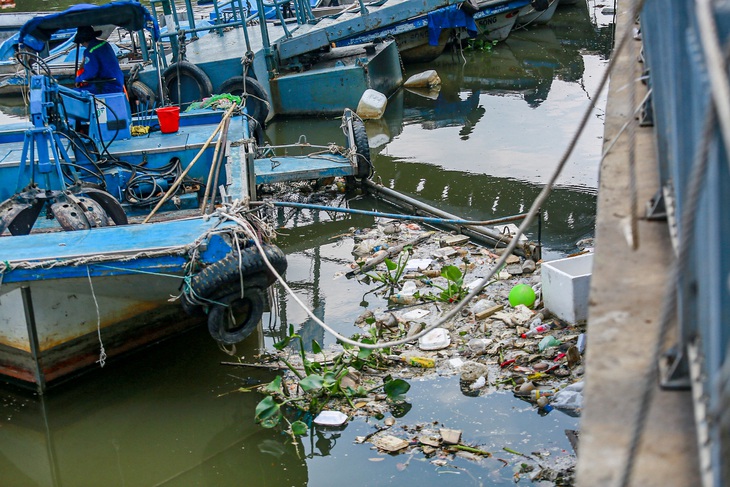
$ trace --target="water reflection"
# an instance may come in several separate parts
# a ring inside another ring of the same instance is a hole
[[[353,436],[370,434],[381,422],[357,419],[340,431],[316,429],[293,445],[289,436],[254,425],[253,412],[260,395],[233,392],[242,386],[271,381],[275,374],[267,370],[221,366],[219,362],[232,360],[215,346],[204,327],[70,383],[41,400],[3,388],[0,392],[0,469],[3,485],[272,485],[341,485],[354,482],[375,485],[434,485],[443,481],[443,473],[422,457],[377,455],[366,445],[354,445]],[[384,119],[366,122],[377,176],[386,185],[465,218],[486,219],[525,211],[540,190],[575,127],[575,117],[592,92],[591,88],[610,53],[613,24],[592,25],[585,7],[561,8],[548,26],[518,32],[488,52],[447,53],[431,65],[409,67],[409,75],[433,67],[444,81],[438,95],[401,91],[392,97]],[[277,208],[273,215],[281,228],[279,243],[288,256],[287,281],[316,316],[346,335],[360,331],[352,322],[363,310],[385,305],[358,282],[340,277],[352,259],[350,229],[373,226],[373,217]],[[399,425],[435,422],[468,432],[468,441],[498,453],[505,446],[528,452],[546,448],[556,457],[572,452],[563,431],[577,428],[577,419],[555,411],[542,418],[532,406],[506,394],[465,396],[452,376],[413,384],[404,407],[397,411]],[[543,209],[540,230],[536,223],[529,231],[531,239],[541,235],[548,259],[572,252],[578,239],[592,235],[595,215],[595,192],[603,122],[598,113],[578,147],[575,160]],[[238,348],[245,362],[255,362],[258,350],[284,338],[290,323],[309,345],[314,338],[327,347],[333,341],[279,289],[278,317],[265,315],[262,333]],[[290,143],[304,133],[311,144],[345,143],[338,119],[276,120],[266,132],[272,143]],[[512,470],[493,458],[477,464],[459,458],[454,461],[462,475],[448,475],[449,485],[512,485]],[[392,209],[367,197],[346,200],[343,196],[332,204],[385,211]],[[23,109],[19,104],[0,106],[3,115]],[[53,8],[51,2],[32,2],[42,10]]]
[[[241,386],[270,381],[274,374],[259,369],[227,368],[220,365],[222,355],[203,327],[157,347],[150,353],[139,353],[118,364],[110,363],[105,368],[52,391],[46,398],[36,398],[4,388],[2,392],[2,439],[0,446],[0,468],[3,485],[81,486],[108,485],[250,485],[308,485],[307,463],[298,456],[303,449],[301,442],[295,445],[278,431],[266,430],[253,423],[252,413],[259,395],[234,392]],[[255,338],[238,348],[241,354],[252,356],[259,344]]]

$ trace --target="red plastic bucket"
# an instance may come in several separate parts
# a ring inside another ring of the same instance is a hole
[[[169,106],[156,109],[160,127],[161,133],[173,133],[177,132],[179,128],[180,112],[179,107],[175,106]]]

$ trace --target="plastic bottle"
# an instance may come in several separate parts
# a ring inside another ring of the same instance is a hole
[[[425,368],[432,368],[435,366],[435,362],[433,359],[422,357],[408,356],[403,359],[403,361],[412,366],[420,367]]]
[[[362,119],[377,119],[381,118],[387,105],[387,98],[384,94],[372,89],[367,89],[363,94],[357,106],[356,112]]]
[[[584,333],[582,333],[578,336],[577,343],[577,349],[582,355],[585,349],[586,337]]]
[[[412,295],[403,295],[399,294],[393,295],[389,297],[389,302],[393,304],[399,304],[406,305],[415,304],[418,300]]]
[[[536,400],[542,397],[546,397],[554,395],[556,391],[552,389],[536,389],[530,392],[531,397]]]
[[[551,325],[549,323],[545,323],[531,329],[525,333],[521,334],[521,338],[525,338],[534,336],[535,335],[549,331],[551,329]]]
[[[538,345],[539,351],[543,351],[549,348],[559,346],[561,343],[561,341],[552,336],[547,336],[542,339]]]
[[[530,322],[529,327],[530,329],[535,328],[541,325],[542,324],[542,320],[545,316],[541,313],[537,313],[532,321]]]

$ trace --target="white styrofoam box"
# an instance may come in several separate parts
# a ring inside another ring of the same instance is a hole
[[[436,328],[419,338],[418,347],[422,350],[439,350],[447,347],[451,344],[451,339],[448,330],[441,328]]]
[[[589,253],[574,257],[556,260],[542,263],[541,270],[542,288],[544,307],[560,319],[573,324],[586,321],[588,313],[588,302],[593,261],[593,254]]]

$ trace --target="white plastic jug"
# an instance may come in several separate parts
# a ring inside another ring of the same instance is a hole
[[[356,111],[359,116],[364,119],[380,119],[384,113],[387,103],[387,98],[384,94],[372,89],[367,89],[363,94],[360,100]]]

